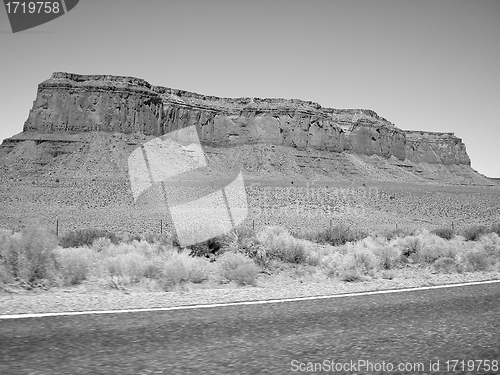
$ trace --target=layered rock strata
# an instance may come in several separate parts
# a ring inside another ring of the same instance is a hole
[[[314,102],[298,100],[246,98],[222,98],[152,85],[138,78],[104,75],[81,75],[65,73],[54,73],[51,78],[38,85],[37,96],[24,127],[25,132],[32,131],[49,133],[62,131],[73,133],[96,131],[119,132],[127,134],[138,133],[157,136],[192,125],[196,126],[202,143],[212,146],[226,146],[257,143],[265,143],[288,146],[303,150],[308,148],[338,152],[347,151],[352,153],[388,157],[393,156],[401,160],[439,164],[471,164],[463,142],[451,133],[439,133],[403,131],[371,110],[324,108]]]

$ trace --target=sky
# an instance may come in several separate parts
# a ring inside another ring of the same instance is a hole
[[[372,109],[402,129],[454,133],[465,142],[474,169],[490,177],[500,177],[500,64],[500,0],[251,0],[80,0],[77,6],[62,17],[28,30],[12,34],[5,7],[0,7],[0,141],[21,132],[36,95],[37,85],[57,71],[85,74],[106,74],[132,76],[144,79],[152,84],[223,97],[293,98],[317,102],[325,107]]]

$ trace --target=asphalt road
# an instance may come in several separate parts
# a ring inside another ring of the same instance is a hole
[[[493,361],[500,361],[500,283],[412,292],[259,305],[234,306],[172,311],[33,318],[0,320],[0,374],[233,374],[272,374],[305,373],[313,369],[327,373],[407,373],[500,374]],[[471,360],[476,360],[471,370]]]

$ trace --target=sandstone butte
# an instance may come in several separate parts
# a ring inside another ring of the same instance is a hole
[[[373,111],[366,109],[341,109],[325,108],[314,102],[294,99],[222,98],[153,85],[144,80],[131,77],[104,75],[84,75],[56,72],[47,80],[38,85],[37,96],[21,133],[5,141],[0,148],[0,157],[5,156],[21,142],[27,140],[56,141],[58,136],[103,132],[109,134],[140,134],[150,137],[158,136],[188,126],[195,125],[202,143],[208,147],[229,148],[234,146],[257,145],[275,145],[294,149],[298,152],[312,150],[325,154],[348,154],[360,156],[375,156],[392,161],[392,165],[396,165],[412,172],[422,172],[421,165],[438,167],[457,171],[462,177],[466,175],[469,182],[487,179],[470,168],[470,160],[463,141],[452,133],[444,133],[402,130]]]
[[[131,133],[141,133],[158,136],[191,125],[197,125],[202,143],[216,146],[261,143],[290,146],[300,149],[310,148],[337,152],[346,151],[359,154],[383,156],[418,162],[471,165],[464,143],[452,133],[434,133],[419,131],[403,131],[371,110],[324,108],[314,102],[298,100],[246,98],[221,98],[152,85],[142,79],[105,75],[81,75],[65,73],[53,73],[52,78],[40,83],[36,97],[23,131],[54,132],[61,131],[74,133],[96,131]]]
[[[105,75],[85,75],[54,73],[51,78],[41,83],[22,132],[4,141],[0,146],[0,226],[19,229],[33,217],[53,225],[58,221],[63,231],[93,227],[133,233],[160,231],[161,223],[171,228],[169,212],[164,203],[165,192],[155,186],[134,202],[129,176],[128,157],[143,143],[163,134],[189,126],[196,125],[208,166],[184,173],[165,190],[179,204],[205,196],[230,183],[239,173],[243,173],[250,212],[246,225],[255,221],[256,228],[275,223],[292,228],[316,229],[327,225],[332,220],[367,229],[393,227],[395,223],[419,228],[423,222],[438,226],[454,223],[491,222],[498,214],[497,182],[473,171],[463,141],[452,133],[434,133],[402,130],[370,109],[327,109],[316,103],[293,99],[221,98],[152,85],[142,79]],[[345,187],[357,187],[365,192],[380,187],[379,195],[334,195],[349,191]],[[363,211],[351,211],[346,215],[340,209],[362,204]],[[313,219],[305,209],[327,213]],[[162,161],[167,168],[170,161]]]

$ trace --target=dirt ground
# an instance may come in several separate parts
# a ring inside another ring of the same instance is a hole
[[[93,227],[118,232],[141,233],[145,232],[160,233],[174,230],[168,204],[182,204],[220,190],[235,179],[239,172],[243,174],[248,210],[243,226],[259,229],[267,225],[282,225],[291,230],[320,230],[327,226],[341,223],[370,232],[391,228],[432,228],[442,226],[458,228],[474,224],[489,224],[500,220],[500,184],[481,175],[464,165],[417,165],[383,157],[306,150],[263,144],[224,148],[204,148],[208,167],[181,176],[178,180],[157,183],[136,201],[132,196],[127,160],[131,152],[147,138],[117,133],[90,133],[82,134],[22,135],[26,139],[0,149],[0,228],[18,230],[34,220],[41,221],[61,234],[66,231]],[[174,198],[166,204],[165,193]]]

